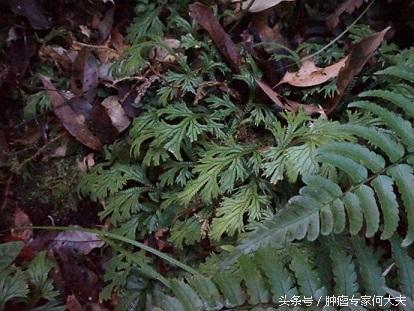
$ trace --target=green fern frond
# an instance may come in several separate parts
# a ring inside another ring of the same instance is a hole
[[[239,189],[233,196],[223,199],[220,206],[216,211],[216,217],[213,219],[211,229],[209,236],[215,240],[219,240],[224,233],[226,233],[231,236],[237,233],[243,232],[245,228],[244,219],[245,214],[247,214],[250,222],[256,221],[262,219],[262,211],[269,203],[269,199],[264,195],[260,195],[258,192],[258,188],[256,184],[252,183]]]

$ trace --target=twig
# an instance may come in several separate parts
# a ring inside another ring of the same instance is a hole
[[[48,147],[53,143],[60,139],[67,134],[66,131],[65,131],[55,137],[45,144],[34,154],[30,157],[26,159],[22,162],[13,167],[12,166],[12,171],[17,172],[25,165],[29,162],[36,158],[38,156]]]
[[[351,28],[355,26],[355,25],[366,13],[376,0],[372,0],[371,2],[357,18],[341,33],[335,38],[326,45],[316,52],[301,59],[302,62],[306,60],[310,59],[316,56],[324,51],[330,47],[343,37],[345,34],[349,32]]]
[[[249,10],[252,6],[254,4],[255,0],[251,0],[246,8],[241,11],[231,19],[230,18],[229,24],[235,21],[235,22],[231,27],[228,32],[232,32],[240,23],[243,17],[247,14]]]

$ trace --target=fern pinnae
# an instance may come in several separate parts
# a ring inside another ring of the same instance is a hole
[[[375,173],[381,170],[385,167],[385,161],[383,157],[363,146],[359,144],[350,143],[346,142],[333,142],[320,147],[319,150],[321,152],[333,152],[337,154],[343,155],[365,166],[369,169]]]
[[[347,192],[344,197],[344,204],[347,211],[349,223],[349,230],[352,235],[354,235],[358,233],[361,229],[363,224],[363,214],[362,210],[358,196],[351,192]]]
[[[408,222],[408,226],[406,238],[403,241],[403,246],[407,246],[414,241],[414,193],[412,189],[414,189],[414,180],[413,167],[406,164],[401,164],[392,167],[388,170],[389,174],[393,177],[397,185],[398,191],[400,192],[402,200],[406,209],[406,213]]]
[[[365,185],[362,185],[357,188],[355,192],[358,197],[360,201],[363,213],[366,223],[366,234],[365,232],[366,237],[373,237],[378,230],[379,226],[380,216],[378,207],[374,195],[374,191],[369,187]]]
[[[371,91],[366,91],[357,95],[360,97],[370,97],[379,98],[392,103],[393,104],[402,109],[409,115],[414,118],[414,100],[404,96],[405,95],[398,94],[392,91],[384,90],[369,90]]]
[[[273,302],[277,302],[279,298],[285,295],[290,299],[293,295],[297,295],[297,289],[295,286],[294,280],[290,272],[284,267],[283,262],[281,256],[278,256],[275,250],[270,247],[262,249],[255,253],[255,260],[268,280],[270,285],[270,289],[273,295]]]
[[[358,289],[358,283],[356,269],[352,256],[346,252],[344,248],[341,247],[339,243],[340,241],[333,237],[325,242],[329,249],[329,256],[332,262],[332,269],[334,277],[335,283],[334,291],[336,295],[340,295],[351,296],[357,293]]]
[[[407,254],[407,249],[402,247],[400,238],[395,235],[389,239],[391,244],[393,256],[397,269],[400,289],[403,294],[408,296],[412,301],[414,298],[414,262],[412,258]]]
[[[255,265],[253,259],[246,255],[244,255],[239,258],[240,271],[249,296],[249,304],[256,305],[260,303],[265,303],[269,301],[269,293],[267,289],[265,284],[264,279],[259,270]]]
[[[312,296],[315,301],[326,295],[326,289],[322,285],[319,277],[314,269],[308,259],[304,257],[298,249],[291,247],[288,251],[292,259],[289,266],[295,275],[300,289],[300,293],[304,296]]]
[[[382,273],[382,270],[378,262],[378,259],[375,255],[371,247],[366,245],[363,239],[355,235],[352,239],[352,243],[358,265],[359,275],[361,279],[361,283],[367,294],[372,295],[383,296],[385,293],[385,289],[386,285],[385,278]]]
[[[360,183],[364,181],[368,176],[368,172],[366,168],[362,165],[344,156],[331,152],[322,152],[324,151],[318,153],[317,160],[321,162],[327,163],[334,166],[339,168],[346,173],[353,183]]]
[[[412,82],[414,82],[414,75],[412,71],[407,68],[405,68],[398,66],[391,66],[375,73],[377,75],[387,75],[396,77],[405,80]]]
[[[341,130],[345,131],[354,135],[362,138],[366,140],[383,151],[392,162],[396,162],[404,156],[405,151],[403,146],[394,140],[392,136],[385,134],[377,129],[363,126],[359,125],[347,124],[341,125]]]
[[[396,133],[407,146],[409,151],[413,150],[414,146],[414,130],[409,122],[405,120],[400,116],[378,105],[368,101],[358,101],[350,104],[349,103],[349,107],[356,107],[367,110],[376,115],[380,118],[392,129],[396,132]]]
[[[384,225],[381,236],[381,239],[389,239],[393,235],[396,230],[398,226],[399,220],[399,212],[397,199],[393,189],[393,180],[389,177],[384,175],[380,175],[374,179],[371,183],[375,191],[381,206],[382,212],[384,216]]]

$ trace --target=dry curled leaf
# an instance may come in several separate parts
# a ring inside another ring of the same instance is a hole
[[[344,66],[346,62],[347,56],[336,63],[331,65],[324,68],[318,68],[312,60],[305,60],[302,64],[301,68],[296,72],[287,72],[278,85],[285,83],[298,87],[308,87],[318,85],[326,82],[336,77]]]
[[[85,255],[89,254],[93,249],[103,247],[105,243],[99,238],[96,234],[92,233],[76,231],[67,231],[59,233],[49,247],[51,249],[58,250],[65,249],[69,249]]]
[[[350,53],[347,58],[345,65],[340,71],[337,78],[337,95],[333,98],[331,107],[328,112],[329,114],[334,110],[344,94],[347,87],[354,77],[360,72],[367,62],[372,56],[377,49],[381,44],[386,34],[390,29],[390,27],[388,27],[383,30],[379,32],[372,34],[353,46]]]
[[[118,131],[120,133],[126,129],[129,125],[131,122],[120,103],[118,96],[109,96],[100,104],[105,107],[107,111],[107,113],[111,120],[113,125]]]
[[[326,18],[326,24],[329,29],[332,30],[339,24],[339,18],[345,11],[349,14],[351,14],[362,5],[365,0],[347,0],[343,1],[335,10],[335,11]]]
[[[197,21],[209,34],[217,48],[223,55],[233,71],[239,74],[240,70],[241,60],[240,54],[236,46],[230,37],[225,31],[217,19],[213,14],[209,7],[201,3],[197,2],[190,5],[190,9],[189,13],[191,17]]]
[[[256,79],[256,82],[260,88],[276,105],[279,109],[292,112],[296,112],[302,109],[305,113],[309,115],[316,114],[325,115],[323,108],[319,106],[309,105],[304,105],[287,99],[273,90],[272,88],[262,81]]]
[[[254,13],[263,11],[275,6],[282,2],[289,1],[296,1],[294,0],[247,0],[242,3],[242,8],[243,10],[247,10]]]
[[[66,102],[66,99],[62,95],[53,85],[48,77],[40,75],[41,80],[50,100],[55,114],[61,122],[65,129],[80,142],[85,145],[92,149],[96,150],[100,150],[102,148],[102,144],[100,140],[89,130],[85,123],[85,118],[81,115],[77,114]]]

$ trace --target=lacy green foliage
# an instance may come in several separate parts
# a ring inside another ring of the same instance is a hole
[[[389,239],[397,230],[399,223],[407,224],[407,234],[401,245],[408,246],[414,241],[414,195],[413,191],[414,183],[414,132],[410,120],[414,118],[413,101],[413,94],[399,94],[393,91],[379,89],[361,93],[358,97],[371,98],[382,105],[369,101],[355,101],[348,106],[369,112],[381,120],[382,126],[363,126],[349,123],[340,125],[340,132],[354,135],[359,138],[359,142],[338,142],[325,144],[317,150],[316,161],[336,167],[342,177],[339,183],[318,175],[308,175],[303,178],[305,186],[301,188],[298,195],[291,198],[285,208],[261,226],[239,245],[238,251],[245,253],[266,245],[281,246],[288,241],[300,240],[305,238],[309,241],[314,241],[321,235],[344,232],[347,220],[349,232],[353,236],[363,231],[366,237],[372,237],[381,230],[381,239]],[[395,72],[410,66],[413,58],[406,58],[406,66],[400,65]]]
[[[41,91],[39,92],[34,94],[27,97],[26,106],[25,104],[24,111],[24,115],[25,119],[31,119],[39,115],[43,114],[51,109],[51,104],[49,98],[46,93],[46,91]]]
[[[59,302],[57,298],[59,294],[55,289],[53,285],[52,280],[47,277],[54,265],[50,260],[46,258],[46,251],[38,253],[36,257],[32,260],[25,270],[12,264],[24,246],[22,242],[9,242],[0,244],[0,310],[4,309],[7,302],[17,301],[22,302],[29,308],[35,307],[42,299],[47,301],[41,305],[42,310],[64,310],[64,307],[59,306]]]
[[[270,303],[275,307],[290,299],[295,295],[308,298],[309,305],[318,301],[323,303],[326,296],[343,295],[356,298],[365,295],[374,295],[383,296],[389,293],[401,293],[410,299],[412,295],[412,285],[410,281],[414,271],[414,261],[407,254],[407,250],[400,246],[401,242],[397,236],[393,236],[391,240],[392,250],[392,259],[396,264],[395,272],[384,277],[383,272],[387,267],[380,265],[381,256],[360,237],[347,238],[343,236],[339,238],[330,237],[313,244],[291,245],[286,250],[278,251],[270,247],[264,248],[250,255],[242,255],[233,265],[206,277],[200,276],[189,276],[182,279],[170,279],[168,285],[170,294],[158,290],[155,294],[154,304],[165,310],[219,310],[238,307],[249,308],[259,307]],[[324,267],[318,267],[316,256],[324,257]],[[333,277],[322,283],[323,273],[332,273]],[[394,283],[395,279],[398,291],[389,288],[388,284]],[[214,259],[209,265],[214,266],[218,264]]]

